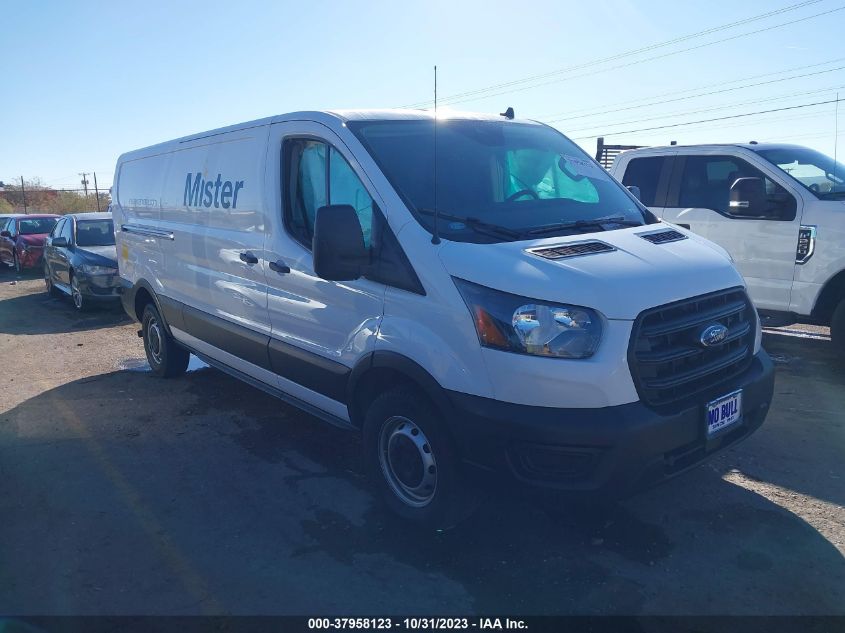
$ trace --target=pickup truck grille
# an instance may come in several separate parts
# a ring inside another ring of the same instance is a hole
[[[648,310],[639,315],[634,325],[629,352],[629,364],[640,398],[649,406],[663,406],[685,399],[729,380],[746,370],[752,361],[756,320],[756,314],[744,290],[740,288],[727,290],[691,298]],[[722,324],[728,331],[722,340],[705,347],[701,340],[703,331],[713,324]]]

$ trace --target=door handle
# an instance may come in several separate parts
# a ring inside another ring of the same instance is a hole
[[[269,263],[269,268],[274,271],[280,274],[285,274],[290,273],[290,268],[281,260],[277,260],[277,261]]]
[[[250,250],[245,252],[241,252],[239,256],[240,260],[248,264],[248,265],[252,265],[258,263],[258,259]]]

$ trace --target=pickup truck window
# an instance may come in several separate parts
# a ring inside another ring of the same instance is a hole
[[[640,190],[640,201],[647,206],[655,206],[658,185],[665,160],[665,156],[654,157],[634,158],[627,164],[622,182],[627,186],[637,186]]]
[[[821,199],[832,198],[845,198],[845,166],[831,158],[815,150],[801,147],[790,147],[774,149],[754,149],[760,156],[776,166],[813,193]]]
[[[768,219],[793,219],[795,211],[795,200],[787,191],[746,161],[734,156],[691,156],[677,157],[684,162],[678,194],[677,207],[711,209],[727,216],[731,216],[729,202],[731,185],[739,178],[754,177],[763,179],[771,207],[771,215]]]

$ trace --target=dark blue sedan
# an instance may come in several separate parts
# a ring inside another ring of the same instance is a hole
[[[113,220],[110,212],[98,213],[85,213],[64,215],[57,223],[46,242],[44,256],[45,281],[47,292],[52,296],[70,295],[76,308],[81,311],[93,304],[118,300],[120,295]]]

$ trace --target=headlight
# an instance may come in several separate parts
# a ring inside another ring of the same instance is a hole
[[[571,359],[588,358],[596,352],[601,336],[602,328],[600,316],[592,309],[571,305],[540,302],[495,290],[459,279],[454,280],[472,315],[481,346],[519,353]]]
[[[100,266],[87,264],[83,264],[81,267],[82,272],[92,275],[108,275],[117,273],[117,268],[104,266]]]

